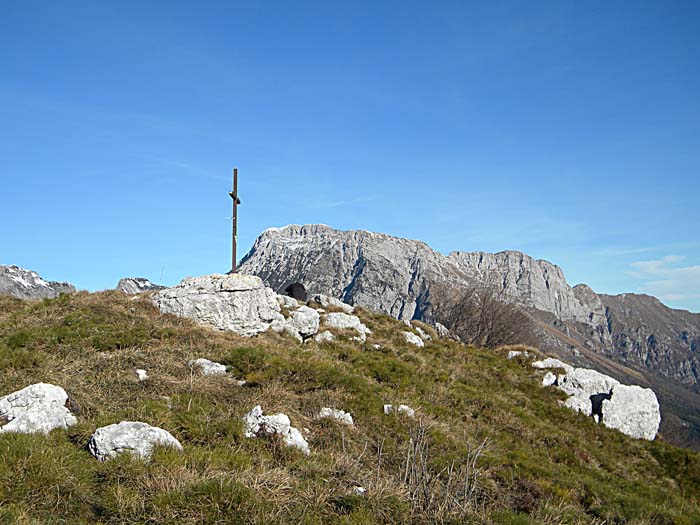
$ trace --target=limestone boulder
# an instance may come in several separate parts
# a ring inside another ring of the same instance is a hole
[[[401,332],[408,343],[420,348],[425,347],[424,340],[420,336],[408,331]]]
[[[317,311],[307,306],[302,306],[291,312],[291,315],[288,321],[291,327],[304,339],[306,339],[314,335],[318,332],[320,323],[320,316]]]
[[[653,440],[658,432],[661,419],[659,403],[655,394],[651,389],[635,386],[629,386],[618,384],[612,388],[611,397],[602,401],[602,421],[605,426],[616,429],[632,437],[639,439]]]
[[[357,338],[362,342],[366,342],[366,336],[371,333],[371,330],[360,321],[359,317],[341,312],[332,312],[324,315],[323,321],[326,328],[337,329],[343,330],[348,329],[355,330],[358,334]]]
[[[0,433],[8,432],[27,433],[42,433],[46,434],[57,428],[67,428],[78,422],[70,409],[72,403],[64,389],[55,385],[44,383],[37,383],[0,398]]]
[[[162,312],[192,319],[202,325],[221,330],[232,331],[243,336],[249,337],[266,331],[275,320],[284,320],[276,293],[265,286],[260,278],[252,275],[236,274],[226,275],[215,274],[194,278],[187,278],[174,287],[160,291],[153,298],[153,302]]]
[[[192,360],[188,362],[189,366],[199,371],[203,375],[207,376],[212,375],[221,375],[226,374],[228,368],[224,365],[204,358],[197,358],[199,359]]]
[[[350,426],[354,425],[353,419],[350,413],[340,410],[326,407],[322,407],[318,415],[318,418],[331,418],[336,420],[342,423]]]
[[[310,455],[310,450],[307,442],[301,433],[297,428],[291,426],[291,422],[288,416],[282,413],[271,415],[264,415],[263,411],[260,405],[256,405],[244,418],[245,436],[249,438],[262,437],[275,435],[279,435],[286,446],[297,448],[306,455]]]
[[[95,431],[88,444],[88,449],[98,460],[103,461],[113,458],[122,453],[131,453],[140,458],[146,460],[150,459],[154,446],[169,446],[179,450],[183,449],[182,444],[167,431],[142,422],[123,421],[119,423],[99,428]]]

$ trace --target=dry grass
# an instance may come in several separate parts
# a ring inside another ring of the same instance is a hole
[[[434,337],[422,350],[407,344],[400,333],[406,327],[388,317],[357,309],[373,333],[364,345],[346,335],[322,346],[311,341],[302,345],[274,332],[250,339],[204,329],[186,320],[160,315],[147,299],[132,300],[120,293],[106,292],[32,303],[0,298],[0,395],[40,381],[62,385],[81,406],[78,426],[44,436],[0,435],[0,523],[384,523],[699,523],[700,462],[699,456],[661,443],[637,442],[558,407],[559,393],[539,387],[537,376],[523,363],[503,359],[509,348],[487,351],[439,340],[431,327],[415,323]],[[95,427],[125,419],[141,420],[170,430],[185,446],[184,454],[160,449],[148,465],[125,456],[105,463],[97,463],[84,448]],[[244,439],[240,417],[259,403],[267,413],[288,413],[294,426],[306,429],[312,455],[308,458],[277,441]],[[188,367],[188,360],[203,357],[228,364],[232,377],[200,377]],[[355,428],[315,417],[322,405],[349,410],[355,420]],[[417,419],[383,415],[382,403],[405,403],[417,409]],[[133,369],[146,368],[151,379],[140,384]],[[355,485],[369,489],[366,497],[351,494]],[[245,378],[250,385],[239,388],[233,378]]]

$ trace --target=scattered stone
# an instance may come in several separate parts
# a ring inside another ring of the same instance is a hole
[[[221,330],[232,331],[243,336],[250,337],[266,331],[275,320],[284,320],[275,292],[265,286],[259,277],[237,273],[228,275],[216,274],[193,278],[186,278],[177,286],[160,291],[153,298],[153,302],[162,312],[192,319],[202,325]]]
[[[605,426],[616,429],[632,437],[639,439],[653,440],[657,434],[661,419],[659,404],[655,394],[651,389],[634,386],[618,385],[613,386],[610,398],[602,401],[602,421]]]
[[[416,326],[415,329],[418,333],[422,340],[427,341],[432,341],[432,337],[418,326]]]
[[[139,381],[144,381],[150,378],[147,374],[147,371],[143,369],[135,369],[135,373]]]
[[[367,326],[362,323],[359,317],[340,312],[332,312],[324,315],[324,323],[326,327],[337,329],[352,329],[359,333],[358,340],[365,343],[367,334],[371,334],[371,330]]]
[[[351,494],[357,496],[364,496],[368,493],[367,489],[361,486],[356,486],[351,489]]]
[[[423,339],[414,333],[405,331],[406,332],[402,332],[407,342],[417,347],[424,347],[424,343]]]
[[[317,343],[331,342],[334,338],[333,334],[330,331],[326,330],[317,334],[314,339]]]
[[[406,405],[402,404],[396,407],[390,404],[384,404],[384,414],[389,415],[394,412],[400,414],[404,414],[409,417],[414,417],[415,411],[410,407]]]
[[[247,384],[247,381],[245,380],[234,380],[237,386],[243,386]]]
[[[149,460],[155,445],[170,446],[182,451],[184,447],[169,432],[142,422],[123,421],[119,423],[99,428],[95,431],[88,444],[89,451],[99,460],[103,461],[113,458],[124,452],[129,452],[144,460]]]
[[[351,426],[354,426],[353,418],[352,418],[351,414],[344,411],[331,408],[323,407],[320,411],[318,417],[321,418],[332,418],[337,420],[344,424]]]
[[[339,299],[322,294],[315,294],[311,299],[311,301],[321,305],[322,308],[326,310],[333,308],[340,310],[344,313],[348,314],[352,314],[354,311],[354,307],[341,301]]]
[[[215,362],[209,360],[204,358],[197,358],[199,359],[192,360],[188,363],[190,367],[199,369],[200,373],[205,376],[212,375],[221,375],[226,374],[227,368],[225,365]]]
[[[533,362],[531,366],[535,368],[542,369],[560,368],[564,369],[567,373],[573,371],[574,367],[554,358],[546,358],[546,359]]]
[[[51,384],[37,383],[10,394],[0,399],[0,433],[6,432],[29,433],[42,433],[47,434],[51,431],[58,428],[67,428],[74,425],[77,421],[70,409],[74,405],[63,388]]]
[[[277,434],[281,436],[285,445],[297,448],[307,455],[311,454],[308,444],[299,430],[292,426],[289,417],[282,413],[266,416],[263,413],[261,406],[257,404],[244,418],[245,432],[245,436],[249,438],[268,436]]]
[[[166,287],[152,283],[151,281],[145,278],[135,277],[121,278],[115,290],[121,291],[128,295],[134,295],[150,291],[157,291],[165,289]]]
[[[277,299],[280,305],[281,306],[287,308],[299,308],[299,302],[294,298],[287,295],[277,295]]]
[[[374,344],[372,344],[372,346],[375,350],[379,350],[383,348],[382,347],[380,344],[376,343]]]
[[[288,321],[291,327],[305,340],[318,332],[320,321],[319,313],[307,306],[302,306],[295,310],[291,313],[291,317]]]
[[[547,372],[543,378],[542,381],[543,386],[549,386],[554,385],[557,381],[557,376],[551,372]]]
[[[450,335],[449,329],[439,322],[435,324],[435,328],[437,333],[440,338],[448,338]]]
[[[412,328],[413,328],[410,320],[406,319],[403,319],[402,321],[407,327]]]
[[[512,350],[508,352],[507,357],[510,360],[522,355],[524,357],[528,357],[530,356],[529,352],[525,351],[520,351]]]

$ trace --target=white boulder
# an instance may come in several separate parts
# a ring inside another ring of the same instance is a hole
[[[574,367],[557,359],[553,358],[546,358],[546,359],[533,362],[531,366],[535,368],[542,369],[560,368],[564,369],[567,373],[573,371]]]
[[[76,419],[67,406],[71,403],[64,389],[58,386],[44,383],[37,383],[10,394],[0,399],[0,433],[6,432],[29,433],[42,433],[46,434],[57,428],[67,428],[77,423]]]
[[[162,290],[153,297],[153,302],[162,312],[192,319],[202,325],[221,330],[232,331],[243,336],[252,336],[266,331],[273,321],[283,319],[275,292],[265,286],[258,276],[239,274],[224,275],[214,274],[195,278],[187,278],[174,287]]]
[[[318,332],[320,323],[320,316],[318,312],[307,306],[302,306],[291,312],[291,315],[288,321],[291,327],[304,339],[311,337]]]
[[[318,343],[331,342],[334,338],[333,334],[329,331],[328,330],[324,330],[316,335],[313,339]]]
[[[315,294],[310,300],[321,305],[322,308],[326,310],[333,308],[338,309],[347,314],[352,314],[354,311],[354,307],[341,301],[342,300],[322,294]]]
[[[389,415],[395,412],[399,414],[403,414],[409,417],[414,417],[415,413],[414,409],[404,404],[401,404],[397,407],[391,404],[385,404],[383,408],[385,415]]]
[[[143,369],[135,369],[134,371],[139,381],[142,382],[150,378],[147,374],[147,371]]]
[[[354,425],[353,419],[350,413],[344,412],[346,411],[326,407],[322,407],[319,413],[318,418],[330,418],[335,419],[347,425],[352,426]]]
[[[508,350],[507,358],[510,360],[522,355],[524,357],[528,357],[530,356],[529,352],[525,351],[510,350],[509,352]]]
[[[277,295],[277,299],[280,306],[287,308],[295,308],[299,307],[299,302],[295,298],[285,295]]]
[[[257,404],[244,418],[245,436],[249,438],[277,435],[281,437],[286,446],[294,447],[302,451],[305,454],[309,456],[310,452],[308,444],[299,430],[292,426],[288,416],[282,413],[266,416],[263,413],[261,406]]]
[[[402,332],[405,339],[408,343],[421,348],[425,346],[423,339],[419,336],[411,332],[406,331]]]
[[[639,439],[653,440],[657,434],[661,419],[659,404],[655,394],[651,389],[634,386],[618,385],[613,386],[610,399],[603,399],[602,404],[602,421],[605,426],[616,429],[632,437]]]
[[[556,375],[551,372],[547,372],[543,378],[542,381],[543,386],[550,386],[556,383],[557,379]]]
[[[201,374],[205,376],[212,375],[221,375],[226,374],[228,368],[224,365],[216,362],[214,362],[204,358],[197,358],[199,359],[192,360],[188,363],[190,367],[198,369]]]
[[[350,329],[355,330],[358,334],[358,340],[362,342],[366,342],[366,336],[372,332],[366,325],[365,326],[357,316],[341,312],[332,312],[324,315],[324,324],[327,328],[340,329]]]
[[[422,340],[427,341],[431,341],[432,337],[422,329],[416,325],[415,329],[418,333]]]
[[[95,431],[88,444],[89,450],[98,460],[102,461],[113,458],[122,453],[129,452],[144,460],[149,459],[155,445],[170,446],[182,451],[182,445],[167,431],[142,422],[124,421],[118,423],[99,428]]]

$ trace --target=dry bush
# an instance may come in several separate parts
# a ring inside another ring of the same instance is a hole
[[[464,343],[480,347],[495,348],[507,345],[533,345],[537,343],[534,322],[522,306],[507,301],[503,291],[491,283],[475,283],[455,289],[441,287],[431,292],[430,317],[444,325]]]

